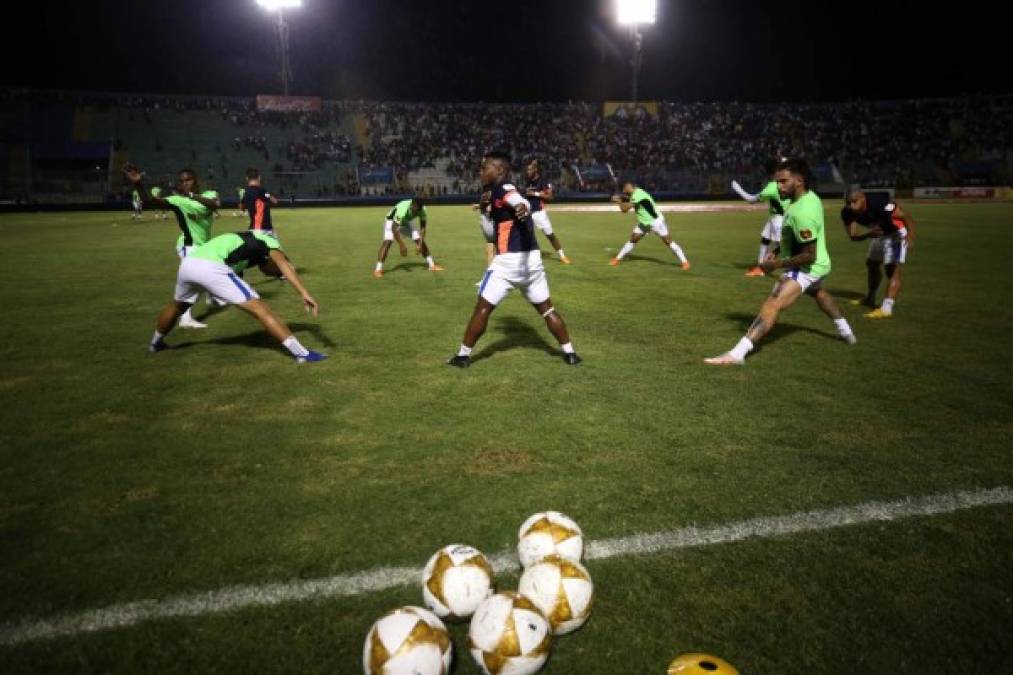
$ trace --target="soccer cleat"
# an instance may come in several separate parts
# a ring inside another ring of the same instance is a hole
[[[848,345],[853,345],[857,343],[857,339],[854,333],[849,333],[844,335],[840,335],[841,339],[845,341]]]
[[[575,353],[563,353],[562,357],[565,363],[569,365],[577,365],[581,363],[582,359]]]
[[[881,308],[877,308],[872,311],[865,314],[864,315],[865,318],[874,319],[884,319],[892,317],[892,313],[884,312]]]
[[[149,352],[154,353],[170,349],[171,347],[163,341],[159,340],[158,342],[150,343],[149,346]]]
[[[567,257],[565,256],[560,256],[559,260],[562,264],[566,264],[567,265],[571,264],[571,260]]]
[[[687,261],[680,264],[680,268],[684,271],[687,271],[691,269],[691,264]]]
[[[198,321],[189,316],[184,314],[179,320],[178,324],[181,328],[194,329],[202,329],[207,328],[207,324]]]
[[[609,265],[614,267],[619,265],[620,264],[620,260],[618,257],[614,257],[610,260]]]
[[[382,278],[384,273],[383,270],[375,269],[372,273],[373,277],[376,278]]]
[[[744,365],[744,360],[733,356],[729,351],[716,357],[708,358],[703,359],[705,363],[711,365],[737,365],[739,366]]]
[[[470,357],[465,355],[456,355],[446,361],[446,364],[454,367],[461,368],[468,368],[471,363]]]
[[[435,264],[429,267],[429,271],[437,272],[438,271],[443,271],[446,269],[439,264]]]
[[[744,276],[749,277],[762,277],[766,274],[760,266],[754,266],[745,272]]]
[[[295,357],[296,363],[319,362],[325,360],[327,355],[309,349],[307,355]]]

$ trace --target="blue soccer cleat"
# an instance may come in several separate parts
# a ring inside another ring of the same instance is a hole
[[[296,363],[319,362],[328,358],[326,354],[310,350],[305,356],[296,357]]]

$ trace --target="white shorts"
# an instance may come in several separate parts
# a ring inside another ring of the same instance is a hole
[[[906,262],[907,247],[907,240],[895,234],[876,238],[871,240],[868,255],[868,260],[876,262],[881,262],[886,265],[903,264]]]
[[[797,269],[791,269],[783,273],[781,280],[792,280],[799,284],[803,292],[815,291],[819,289],[823,277],[806,273]]]
[[[762,231],[761,236],[762,238],[767,239],[773,242],[781,242],[781,232],[784,218],[783,215],[772,215],[767,221]]]
[[[532,212],[531,216],[534,224],[538,228],[547,236],[551,236],[553,232],[552,226],[547,212],[543,209],[538,211]]]
[[[137,201],[133,201],[132,204],[134,211],[138,211],[142,210],[143,202]]]
[[[652,231],[660,237],[664,237],[670,234],[663,216],[659,215],[651,224],[650,226],[644,226],[638,223],[633,230],[634,234],[638,233],[646,235],[652,232]]]
[[[479,289],[479,295],[492,305],[497,306],[513,288],[519,289],[527,300],[534,305],[546,301],[550,296],[547,280],[542,262],[540,251],[535,251],[509,253],[496,255],[482,279]]]
[[[394,241],[394,227],[396,226],[401,227],[403,232],[405,227],[410,227],[412,240],[416,241],[420,240],[420,233],[418,227],[413,223],[411,223],[407,226],[403,226],[396,223],[390,219],[386,219],[384,225],[384,230],[383,241]]]
[[[244,280],[237,275],[225,264],[199,258],[187,257],[181,262],[177,277],[174,299],[179,302],[195,304],[200,292],[206,291],[216,300],[229,304],[241,304],[261,297]]]

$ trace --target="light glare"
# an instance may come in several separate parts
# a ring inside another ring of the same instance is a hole
[[[617,0],[617,17],[618,23],[623,25],[640,24],[651,24],[655,23],[656,8],[656,0]]]
[[[302,3],[302,0],[257,0],[257,4],[263,8],[269,10],[275,10],[301,7]]]

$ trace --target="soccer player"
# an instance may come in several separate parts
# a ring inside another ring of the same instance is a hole
[[[251,168],[246,171],[247,184],[242,197],[242,209],[249,214],[249,229],[263,232],[277,239],[277,235],[274,230],[271,215],[271,206],[279,204],[279,200],[262,186],[262,180],[259,170],[255,168]]]
[[[238,199],[237,200],[237,210],[233,211],[233,217],[241,217],[245,211],[244,198],[245,192],[245,188],[237,185],[236,190]]]
[[[544,203],[552,200],[554,196],[554,189],[552,184],[542,178],[539,159],[535,158],[530,161],[526,167],[527,182],[525,196],[530,204],[532,220],[537,228],[543,232],[550,242],[559,258],[563,264],[571,264],[570,259],[566,256],[558,239],[554,232],[547,212],[544,207]]]
[[[631,252],[635,246],[643,237],[652,232],[658,235],[677,257],[683,270],[690,270],[690,265],[681,247],[671,239],[664,217],[659,211],[651,195],[631,181],[626,181],[623,186],[623,195],[613,195],[612,201],[616,203],[624,214],[635,209],[637,221],[629,240],[622,248],[616,256],[611,259],[610,265],[617,266],[625,256]]]
[[[137,167],[128,163],[123,168],[124,174],[144,200],[152,206],[170,211],[175,215],[181,233],[176,242],[176,250],[179,257],[184,258],[196,247],[205,243],[210,239],[213,226],[213,212],[219,205],[217,193],[213,191],[200,192],[199,182],[194,171],[190,169],[182,169],[177,176],[176,194],[163,198],[149,193],[143,184],[144,173]],[[207,328],[206,324],[196,320],[189,309],[180,316],[180,327],[196,329]]]
[[[132,191],[131,195],[133,212],[131,218],[138,221],[143,220],[142,216],[143,208],[143,202],[141,193],[135,187]]]
[[[149,192],[152,197],[156,198],[160,198],[162,194],[162,188],[156,185],[150,188]],[[154,216],[154,219],[159,220],[157,219],[167,220],[167,213],[164,209],[160,209]]]
[[[768,218],[761,233],[760,245],[756,264],[744,274],[748,277],[760,277],[765,275],[761,265],[771,247],[777,248],[780,243],[782,225],[785,210],[790,202],[781,198],[775,181],[771,180],[758,194],[750,194],[741,187],[738,182],[733,180],[731,184],[732,189],[743,199],[750,203],[765,201],[769,204]],[[767,167],[767,172],[772,177],[779,160],[772,160]]]
[[[833,320],[842,339],[851,345],[857,341],[847,321],[842,315],[831,296],[822,286],[822,281],[830,272],[831,264],[826,245],[822,202],[816,194],[807,188],[811,181],[808,165],[802,160],[791,159],[779,165],[775,178],[781,197],[792,200],[785,214],[779,259],[771,252],[761,265],[765,273],[780,269],[786,270],[762,306],[760,312],[744,336],[732,350],[717,357],[705,359],[706,363],[714,365],[743,365],[746,356],[754,346],[774,325],[780,311],[790,307],[803,293],[813,297],[820,309]]]
[[[192,250],[181,262],[177,277],[174,298],[162,309],[156,320],[156,328],[149,346],[151,352],[159,352],[169,348],[164,339],[182,315],[192,306],[201,291],[205,291],[228,304],[234,304],[260,321],[268,332],[300,363],[323,361],[326,355],[305,348],[288,327],[238,274],[250,266],[272,263],[278,267],[301,297],[306,310],[316,317],[319,311],[319,305],[306,289],[296,271],[282,251],[278,240],[261,231],[247,231],[223,234]]]
[[[582,361],[575,352],[564,321],[552,304],[546,277],[530,214],[530,205],[509,181],[511,167],[508,155],[492,151],[483,158],[480,173],[480,179],[484,190],[489,190],[488,217],[492,225],[491,241],[495,246],[495,255],[481,282],[477,301],[457,354],[447,361],[448,365],[463,368],[470,366],[470,355],[476,343],[486,329],[490,315],[511,289],[518,288],[545,320],[547,327],[560,344],[564,361],[572,366]]]
[[[874,192],[866,193],[858,188],[849,192],[846,205],[841,211],[841,218],[851,241],[871,240],[867,257],[868,291],[866,297],[853,303],[875,307],[877,291],[881,281],[883,268],[889,281],[885,297],[880,306],[865,314],[866,318],[877,319],[890,318],[901,287],[901,268],[905,264],[908,250],[913,246],[914,232],[914,220],[885,192]],[[869,230],[859,235],[858,224]]]
[[[425,238],[427,223],[427,212],[422,198],[416,197],[411,199],[402,200],[389,210],[385,218],[383,239],[379,248],[377,262],[373,272],[374,277],[379,278],[383,277],[383,266],[392,242],[397,239],[400,247],[402,256],[406,254],[406,250],[398,232],[402,226],[410,227],[417,254],[424,256],[429,270],[436,272],[445,269],[436,263],[426,243]],[[418,226],[414,223],[417,218]]]

